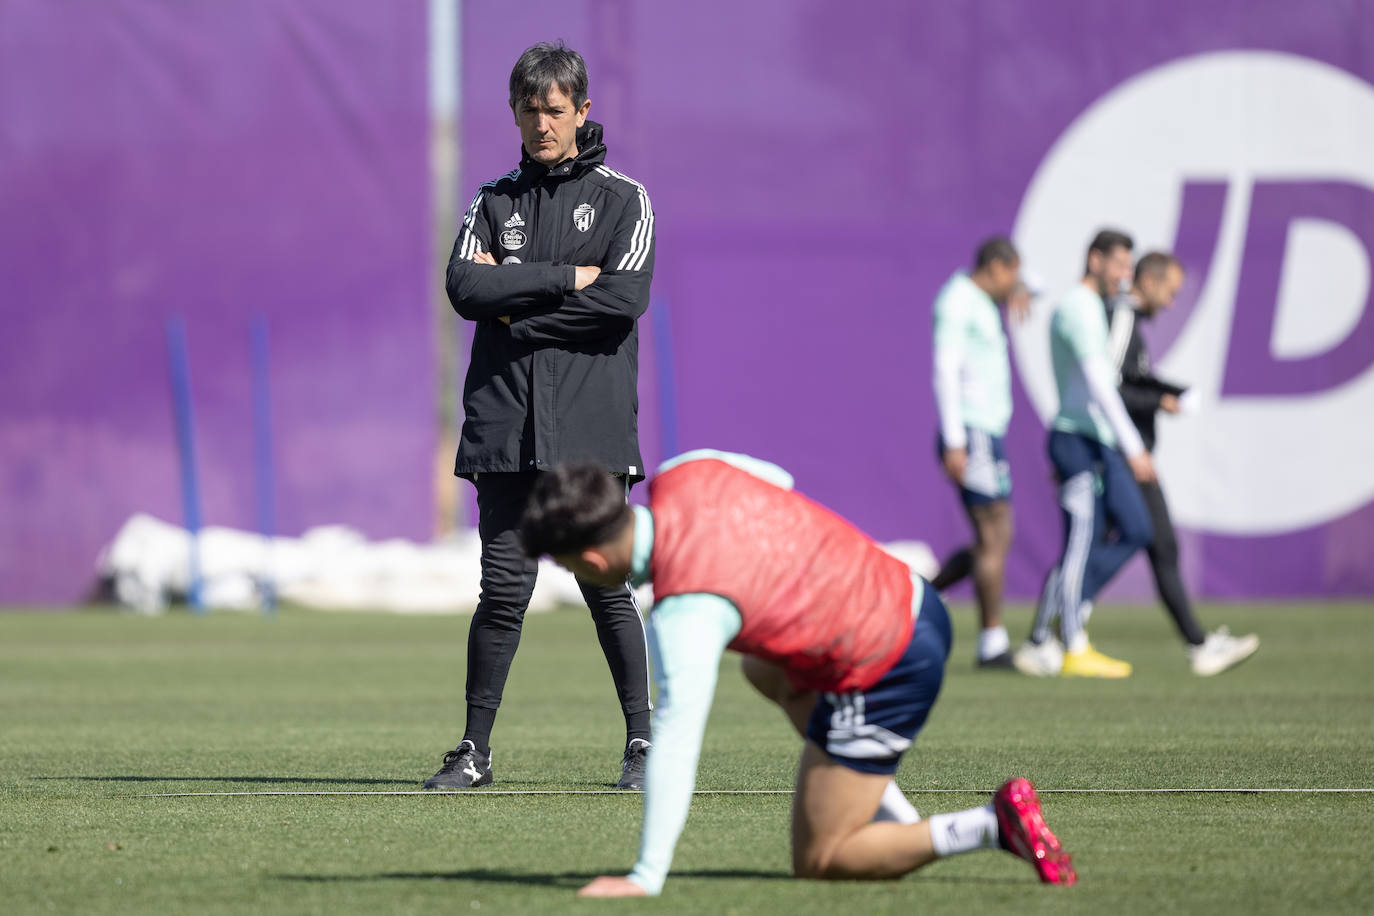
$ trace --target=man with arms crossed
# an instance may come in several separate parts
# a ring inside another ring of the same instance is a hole
[[[1072,884],[1076,877],[1070,860],[1044,822],[1033,787],[1024,779],[1011,779],[983,806],[908,824],[881,819],[900,759],[921,728],[938,694],[951,639],[949,619],[936,591],[849,523],[791,489],[790,475],[765,461],[717,452],[695,452],[666,463],[650,486],[650,507],[627,507],[612,484],[592,465],[562,466],[538,481],[522,526],[522,538],[530,554],[551,554],[557,562],[591,582],[654,581],[656,602],[648,621],[659,703],[645,792],[639,861],[627,876],[602,876],[580,890],[584,897],[646,896],[660,893],[690,805],[701,742],[722,655],[728,647],[744,654],[748,679],[779,704],[804,740],[792,811],[793,871],[798,877],[853,880],[895,878],[946,856],[982,849],[1005,849],[1030,862],[1043,882]]]
[[[521,551],[517,528],[531,489],[540,476],[562,460],[592,460],[624,499],[630,482],[644,477],[637,439],[637,319],[647,308],[654,261],[653,212],[643,186],[606,167],[601,125],[588,120],[587,75],[582,56],[560,44],[539,43],[524,51],[510,74],[509,101],[524,151],[518,169],[481,187],[466,215],[447,268],[447,292],[457,313],[474,324],[472,354],[462,395],[465,417],[454,473],[471,479],[477,491],[481,545],[481,596],[468,633],[465,734],[425,788],[470,788],[493,783],[490,736],[537,575],[537,562]],[[627,732],[618,788],[640,789],[650,736],[650,702],[645,633],[632,593],[624,582],[580,583],[619,696]]]
[[[1136,264],[1134,285],[1129,295],[1109,312],[1110,336],[1122,400],[1147,450],[1152,452],[1156,441],[1155,417],[1158,411],[1179,414],[1188,400],[1185,388],[1160,379],[1154,374],[1147,346],[1138,325],[1172,306],[1185,277],[1180,262],[1168,253],[1154,252],[1144,255]],[[1205,634],[1194,614],[1180,575],[1178,545],[1164,494],[1158,480],[1139,484],[1154,528],[1154,539],[1147,551],[1157,591],[1186,645],[1190,669],[1199,676],[1211,676],[1229,669],[1254,653],[1260,644],[1257,635],[1233,636],[1223,627]]]
[[[1137,483],[1155,480],[1152,462],[1118,395],[1104,304],[1131,280],[1133,243],[1127,234],[1103,229],[1090,243],[1084,279],[1062,298],[1051,319],[1050,344],[1060,406],[1048,439],[1049,456],[1055,469],[1064,524],[1064,543],[1060,559],[1048,576],[1030,637],[1014,656],[1017,669],[1033,676],[1129,677],[1131,664],[1104,655],[1091,646],[1085,629],[1087,605],[1136,551],[1151,544],[1151,522]],[[1062,643],[1053,637],[1049,626],[1057,615]]]
[[[975,542],[951,555],[931,583],[942,592],[972,572],[981,621],[975,664],[983,668],[1012,668],[1010,642],[1001,615],[1006,560],[1013,534],[1010,476],[1003,441],[1012,411],[1011,380],[1006,339],[998,306],[1019,290],[1020,257],[1011,242],[1003,237],[992,237],[978,247],[972,274],[955,273],[938,293],[934,306],[934,387],[940,423],[939,450],[943,470],[958,489],[965,510],[974,528]]]

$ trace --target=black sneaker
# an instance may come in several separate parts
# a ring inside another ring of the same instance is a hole
[[[642,790],[644,786],[645,770],[651,743],[643,739],[633,739],[628,744],[624,752],[622,763],[622,774],[616,786],[617,789],[634,790]]]
[[[440,788],[472,788],[486,786],[493,783],[491,756],[479,753],[472,741],[464,739],[455,749],[446,753],[443,760],[443,764],[437,773],[423,783],[423,788],[429,789]]]
[[[986,658],[978,658],[977,665],[978,669],[1015,670],[1015,665],[1011,651],[1004,651],[998,655]]]

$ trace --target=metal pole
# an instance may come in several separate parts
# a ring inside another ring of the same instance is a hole
[[[175,421],[179,453],[181,485],[184,521],[189,536],[188,605],[197,614],[204,612],[198,540],[201,523],[200,492],[198,478],[198,465],[195,447],[193,408],[187,338],[184,321],[180,316],[171,316],[166,323],[166,330]]]
[[[460,57],[462,15],[461,0],[429,0],[428,46],[431,200],[432,204],[433,258],[426,286],[431,290],[438,366],[437,416],[438,438],[434,470],[435,534],[443,535],[461,526],[464,520],[464,502],[452,470],[460,420],[457,399],[458,382],[462,369],[463,340],[458,322],[448,302],[443,279],[458,220],[458,176],[460,149],[461,78]]]
[[[258,576],[263,614],[273,615],[277,608],[277,596],[272,545],[275,534],[275,488],[271,413],[268,327],[266,317],[260,314],[253,319],[251,331],[252,339],[253,413],[254,455],[258,528],[264,539],[263,565]]]

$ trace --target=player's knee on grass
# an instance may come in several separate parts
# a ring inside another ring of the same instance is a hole
[[[794,841],[792,869],[795,878],[817,880],[852,880],[858,876],[850,870],[840,867],[837,860],[840,847],[853,835],[851,830],[843,835],[825,834],[812,835],[806,842]],[[853,825],[854,830],[863,829],[869,822]]]
[[[794,833],[792,855],[792,869],[794,877],[806,879],[822,879],[828,877],[832,860],[841,838],[798,831]]]
[[[793,877],[804,879],[822,879],[826,877],[825,868],[825,861],[818,855],[809,852],[805,855],[794,853],[793,864]]]
[[[857,832],[870,826],[885,788],[892,778],[891,771],[879,774],[858,771],[834,759],[809,737],[803,747],[793,805],[791,838],[793,872],[796,877],[814,879],[855,877],[852,871],[837,868],[837,859],[841,849]]]

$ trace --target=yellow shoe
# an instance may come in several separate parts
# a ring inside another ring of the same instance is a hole
[[[1061,676],[1070,677],[1125,678],[1132,673],[1132,665],[1128,662],[1109,657],[1099,652],[1090,644],[1078,651],[1066,651],[1063,657],[1063,664],[1060,672]]]

